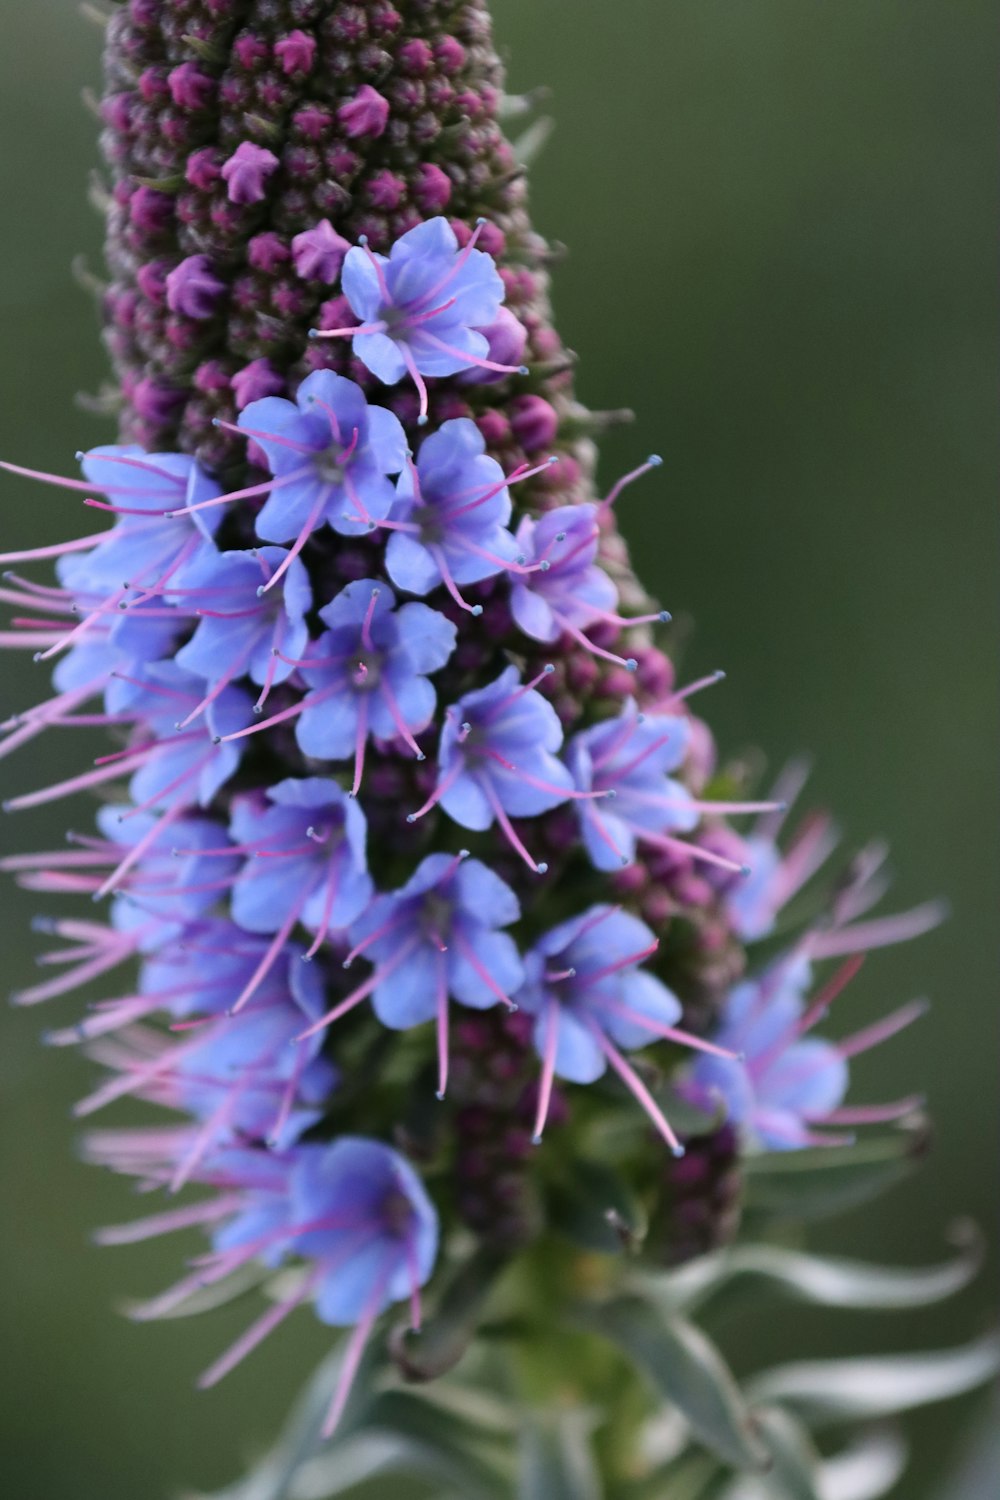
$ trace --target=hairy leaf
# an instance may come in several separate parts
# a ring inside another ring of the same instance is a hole
[[[625,1297],[587,1310],[582,1315],[585,1324],[611,1341],[641,1369],[660,1395],[680,1409],[696,1436],[705,1446],[738,1468],[760,1468],[767,1457],[754,1433],[751,1416],[732,1375],[715,1346],[694,1325],[678,1317],[666,1318],[651,1304],[635,1297]]]

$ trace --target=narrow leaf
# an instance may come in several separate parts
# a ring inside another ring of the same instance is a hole
[[[815,1421],[874,1418],[891,1415],[962,1394],[990,1380],[1000,1369],[1000,1337],[992,1334],[961,1348],[922,1354],[792,1363],[761,1373],[750,1382],[748,1390],[753,1402],[785,1401]]]
[[[772,1218],[819,1219],[858,1206],[877,1196],[911,1172],[927,1147],[927,1127],[922,1121],[852,1146],[817,1148],[747,1157],[744,1163],[747,1211]]]
[[[754,1435],[751,1416],[732,1375],[715,1346],[694,1325],[678,1317],[664,1319],[651,1304],[630,1296],[587,1310],[581,1316],[586,1325],[611,1341],[642,1370],[659,1394],[679,1409],[701,1443],[738,1468],[760,1468],[768,1457]]]
[[[590,1440],[591,1418],[584,1412],[565,1411],[554,1413],[533,1414],[525,1420],[521,1433],[518,1500],[601,1500],[603,1490]]]
[[[893,1488],[905,1470],[907,1459],[907,1449],[899,1434],[892,1428],[875,1428],[861,1435],[856,1442],[839,1454],[824,1461],[820,1468],[819,1481],[820,1500],[878,1500]],[[946,1500],[959,1500],[950,1492]],[[974,1500],[971,1495],[962,1500]]]
[[[643,1278],[643,1283],[656,1298],[688,1312],[703,1305],[713,1294],[741,1278],[764,1279],[793,1296],[823,1307],[864,1310],[895,1310],[923,1306],[946,1299],[970,1284],[982,1261],[981,1236],[963,1231],[964,1245],[952,1260],[930,1268],[898,1269],[833,1257],[821,1257],[769,1245],[747,1245],[697,1259],[675,1272]]]

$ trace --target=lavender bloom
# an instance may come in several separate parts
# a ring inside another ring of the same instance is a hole
[[[232,891],[232,915],[237,924],[251,932],[275,934],[275,938],[232,1008],[239,1010],[253,994],[299,922],[316,933],[307,956],[312,958],[331,931],[342,931],[358,918],[371,899],[373,889],[366,862],[366,821],[360,806],[333,781],[312,778],[285,780],[267,789],[266,802],[258,796],[236,800],[229,831],[234,842],[248,857]]]
[[[251,701],[241,688],[228,686],[209,702],[204,699],[202,680],[187,673],[172,660],[150,663],[142,677],[119,682],[122,690],[119,700],[120,717],[136,721],[138,743],[98,759],[95,769],[63,782],[6,801],[5,810],[18,810],[46,803],[130,774],[129,793],[137,811],[163,811],[173,816],[195,805],[206,807],[239,767],[243,746],[230,741],[251,717]]]
[[[249,142],[243,142],[222,167],[221,176],[226,183],[229,201],[234,204],[249,205],[259,202],[266,194],[266,182],[279,165],[279,159],[273,152]]]
[[[284,681],[294,668],[289,658],[300,657],[309,639],[305,616],[312,607],[312,592],[306,568],[295,558],[284,569],[281,589],[268,590],[266,586],[289,557],[282,548],[264,547],[251,552],[205,552],[187,572],[183,589],[168,589],[167,597],[195,613],[200,621],[193,637],[175,654],[177,664],[210,684],[212,699],[233,679],[246,674],[263,689],[255,707],[259,712],[273,685]]]
[[[226,283],[215,274],[209,256],[198,254],[187,257],[167,275],[165,285],[167,306],[173,311],[198,321],[209,319],[214,316],[219,299],[226,290]]]
[[[485,454],[485,441],[474,423],[464,418],[447,421],[421,444],[415,464],[408,464],[397,481],[397,496],[387,523],[392,530],[386,552],[386,569],[394,584],[408,592],[423,596],[442,583],[459,606],[470,613],[481,614],[481,606],[470,606],[462,597],[457,585],[477,582],[513,567],[519,548],[506,526],[512,512],[507,479],[499,464]]]
[[[518,920],[521,912],[515,895],[503,881],[479,861],[463,855],[434,854],[424,859],[402,889],[376,898],[350,931],[354,946],[346,962],[362,954],[374,967],[373,976],[348,1003],[355,1004],[370,993],[375,1014],[388,1027],[405,1030],[433,1019],[438,1023],[439,1097],[444,1097],[448,1071],[448,998],[475,1009],[486,1009],[500,1002],[511,1008],[510,994],[520,986],[524,971],[514,939],[500,929]],[[336,1010],[341,1015],[350,1005],[342,1002]]]
[[[325,523],[344,536],[364,534],[388,515],[395,494],[388,475],[400,473],[406,463],[407,441],[398,419],[384,407],[369,405],[356,383],[325,369],[308,376],[300,386],[294,403],[272,395],[250,403],[240,412],[239,427],[261,450],[273,479],[259,489],[269,496],[256,521],[257,534],[264,540],[282,543],[295,539],[290,556],[295,557],[313,532]]]
[[[861,966],[857,958],[846,963],[807,1005],[805,997],[813,980],[808,962],[786,957],[759,978],[736,985],[729,994],[714,1042],[737,1056],[703,1054],[693,1062],[685,1085],[695,1099],[710,1106],[721,1097],[732,1122],[740,1127],[748,1141],[759,1149],[783,1151],[814,1145],[842,1144],[851,1138],[817,1132],[816,1125],[841,1126],[889,1121],[912,1111],[921,1100],[910,1098],[886,1105],[841,1107],[849,1084],[848,1059],[893,1036],[925,1012],[925,1002],[912,1002],[838,1044],[806,1035]]]
[[[603,1075],[609,1063],[637,1099],[676,1155],[683,1149],[651,1093],[622,1054],[621,1048],[634,1050],[661,1038],[697,1047],[707,1046],[675,1027],[682,1014],[681,1004],[667,987],[639,966],[659,946],[650,929],[636,917],[616,907],[599,905],[549,931],[525,956],[525,984],[515,997],[519,1006],[535,1017],[534,1042],[543,1065],[535,1127],[535,1141],[540,1141],[550,1105],[554,1075],[579,1083],[591,1083]]]
[[[388,257],[373,253],[364,242],[348,251],[342,270],[342,288],[360,327],[317,331],[323,337],[350,336],[354,353],[383,384],[394,385],[409,373],[420,395],[420,420],[427,420],[427,392],[423,376],[445,376],[476,367],[500,373],[518,373],[520,368],[499,365],[489,359],[489,341],[483,329],[495,322],[504,297],[503,284],[491,256],[475,248],[481,224],[462,250],[447,219],[435,216],[409,231],[394,242]]]
[[[164,1316],[200,1287],[221,1282],[255,1259],[274,1269],[292,1256],[306,1262],[305,1275],[292,1291],[257,1320],[199,1379],[205,1389],[225,1376],[295,1308],[311,1298],[322,1322],[353,1329],[323,1431],[329,1437],[339,1421],[371,1329],[384,1309],[409,1299],[413,1326],[420,1326],[420,1290],[432,1273],[437,1254],[439,1233],[437,1214],[418,1176],[399,1154],[378,1141],[343,1136],[328,1145],[292,1145],[278,1152],[262,1153],[235,1147],[216,1147],[196,1166],[195,1179],[219,1190],[215,1198],[101,1232],[103,1244],[128,1243],[202,1223],[212,1231],[213,1251],[195,1272],[133,1314],[143,1320]],[[168,1183],[177,1167],[171,1155],[184,1148],[184,1140],[162,1142],[169,1149],[157,1159],[158,1141],[146,1149],[95,1132],[88,1145],[91,1158]]]
[[[355,759],[353,794],[357,795],[362,778],[367,737],[383,740],[402,739],[420,760],[424,757],[414,738],[433,719],[437,696],[426,674],[445,666],[455,646],[456,628],[446,617],[422,604],[410,602],[397,609],[392,589],[369,578],[349,585],[319,613],[327,627],[300,673],[310,690],[301,704],[295,735],[304,754],[321,760]]]
[[[510,823],[510,817],[534,817],[574,796],[571,774],[556,756],[564,735],[553,706],[536,691],[536,686],[547,674],[548,668],[533,682],[522,684],[516,668],[510,666],[489,686],[469,692],[447,711],[438,752],[439,779],[434,793],[409,819],[414,822],[438,802],[453,820],[469,830],[485,830],[497,822],[508,841],[531,868],[542,874],[546,866],[535,864]]]
[[[56,559],[59,581],[81,617],[67,632],[56,631],[56,638],[39,654],[42,660],[78,643],[116,617],[120,609],[141,607],[160,595],[168,580],[176,582],[215,530],[215,513],[205,505],[220,493],[219,487],[190,456],[173,453],[148,454],[134,446],[109,445],[80,455],[84,480],[74,480],[9,464],[0,464],[9,471],[72,490],[106,495],[104,502],[90,499],[84,503],[115,515],[115,523],[109,530],[49,547],[0,556],[3,563]],[[62,604],[46,600],[48,611],[66,612]]]
[[[217,1147],[255,1139],[280,1148],[290,1144],[321,1116],[320,1107],[336,1085],[337,1071],[319,1055],[322,1038],[299,1039],[299,1032],[323,1011],[323,981],[312,967],[301,962],[302,949],[290,944],[282,960],[269,974],[267,986],[258,991],[252,1009],[194,1025],[177,1040],[164,1042],[156,1033],[134,1035],[139,1045],[129,1045],[131,1032],[122,1041],[100,1042],[92,1053],[117,1074],[77,1109],[77,1114],[88,1114],[126,1093],[195,1117],[201,1124],[188,1149],[179,1159],[168,1187],[176,1192],[192,1177],[202,1159]]]

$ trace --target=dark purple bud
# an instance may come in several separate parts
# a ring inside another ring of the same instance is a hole
[[[292,241],[291,252],[296,273],[303,279],[332,283],[338,278],[345,255],[350,247],[350,243],[336,232],[329,220],[324,219],[318,222],[314,227],[295,236]]]
[[[251,362],[232,376],[231,383],[235,398],[237,409],[241,410],[252,402],[266,396],[283,394],[285,390],[285,381],[266,358],[260,358]]]
[[[222,176],[226,183],[230,203],[246,205],[258,202],[265,196],[267,180],[280,164],[274,153],[245,140],[222,167]]]
[[[266,274],[274,274],[277,269],[288,261],[291,255],[291,250],[281,236],[272,231],[267,231],[253,237],[249,242],[247,248],[247,260],[253,268]]]
[[[209,107],[215,92],[215,80],[194,63],[182,63],[170,72],[168,82],[170,95],[178,108],[191,111],[199,111]]]
[[[558,415],[551,403],[537,395],[530,394],[514,398],[509,404],[511,430],[515,438],[526,453],[531,454],[550,449],[555,441],[559,425]]]
[[[367,136],[378,137],[384,132],[389,115],[389,102],[370,85],[364,84],[358,90],[353,100],[341,106],[337,113],[338,120],[349,137],[353,139]]]
[[[226,284],[215,275],[209,257],[205,255],[196,255],[185,258],[166,278],[166,300],[170,310],[196,320],[203,320],[213,316],[218,299],[226,288]]]
[[[442,168],[433,163],[423,163],[418,169],[411,185],[414,198],[419,208],[425,213],[432,216],[444,210],[450,200],[452,192],[451,180]]]
[[[306,75],[312,70],[317,46],[316,38],[300,30],[295,30],[277,41],[274,46],[274,52],[284,72],[288,75]]]

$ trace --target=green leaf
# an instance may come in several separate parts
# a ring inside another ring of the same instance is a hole
[[[564,1164],[558,1178],[548,1189],[550,1221],[560,1233],[586,1249],[607,1253],[615,1253],[642,1239],[645,1231],[644,1217],[639,1204],[621,1175],[608,1165],[583,1158],[577,1158]]]
[[[554,122],[551,117],[543,116],[534,122],[512,143],[515,160],[524,168],[532,165],[546,144],[554,128]]]
[[[584,1324],[608,1339],[642,1370],[660,1395],[679,1409],[703,1445],[738,1468],[761,1468],[767,1456],[754,1435],[751,1415],[731,1373],[714,1345],[692,1324],[678,1317],[666,1318],[653,1305],[633,1296],[586,1309],[581,1315]]]
[[[524,1420],[521,1433],[518,1500],[602,1500],[603,1489],[590,1440],[593,1417],[586,1412],[569,1410],[531,1415]]]
[[[245,1477],[225,1489],[210,1496],[190,1496],[187,1500],[291,1500],[293,1482],[300,1469],[317,1451],[321,1442],[321,1431],[342,1362],[342,1350],[338,1349],[319,1366],[296,1405],[275,1445]],[[372,1362],[370,1353],[363,1361],[342,1425],[345,1430],[356,1420],[365,1398]]]
[[[746,1185],[745,1207],[748,1215],[762,1214],[769,1218],[818,1219],[861,1205],[885,1191],[912,1171],[928,1145],[926,1123],[921,1121],[848,1147],[826,1147],[748,1156],[743,1165]]]
[[[779,1408],[768,1408],[755,1413],[758,1431],[772,1459],[767,1485],[769,1492],[783,1500],[821,1500],[817,1479],[818,1454],[802,1424],[786,1411]]]
[[[689,1312],[704,1305],[716,1293],[742,1278],[766,1280],[792,1296],[823,1307],[860,1310],[894,1310],[924,1306],[950,1297],[970,1283],[982,1263],[982,1237],[963,1228],[963,1246],[952,1260],[930,1268],[898,1269],[833,1257],[822,1257],[769,1245],[741,1246],[697,1259],[675,1272],[642,1277],[643,1286],[660,1302]]]
[[[783,1401],[804,1413],[813,1422],[879,1418],[956,1396],[987,1382],[1000,1370],[1000,1337],[993,1333],[959,1349],[920,1354],[792,1363],[761,1373],[749,1383],[748,1394],[753,1402]]]
[[[877,1500],[894,1487],[907,1466],[907,1449],[898,1433],[892,1428],[875,1428],[863,1434],[849,1448],[821,1463],[819,1486],[821,1500]],[[959,1500],[950,1491],[946,1500]],[[976,1500],[983,1500],[981,1490]],[[962,1500],[973,1500],[971,1495]]]

